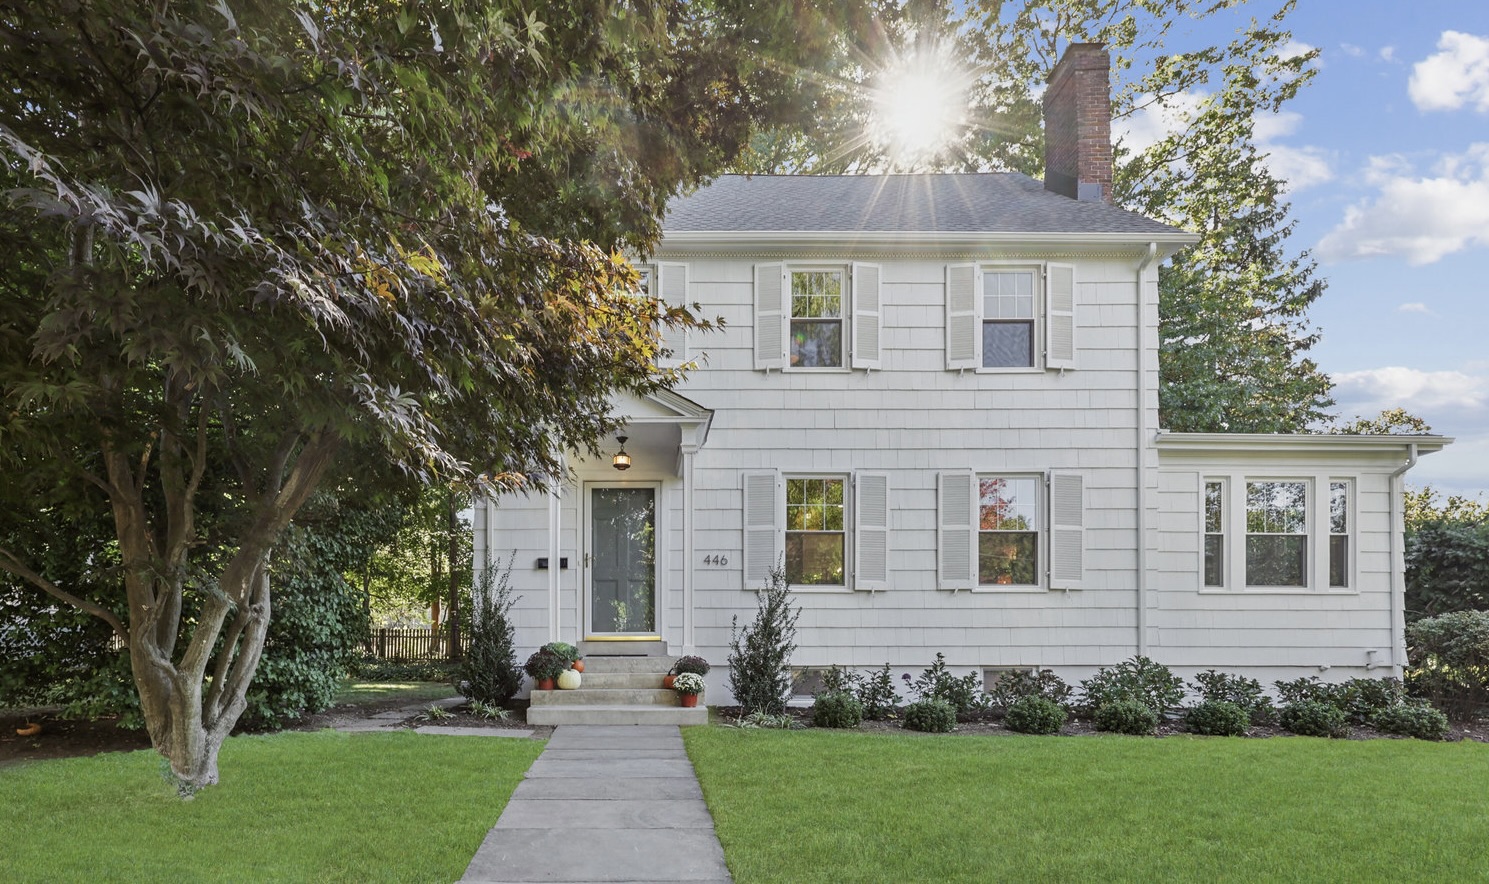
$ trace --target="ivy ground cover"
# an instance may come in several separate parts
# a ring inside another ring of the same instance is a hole
[[[1254,740],[1215,738],[894,736],[818,730],[790,731],[684,728],[685,739],[736,882],[1048,880],[1052,881],[1279,880],[1337,881],[1479,879],[1489,867],[1489,842],[1482,827],[1489,814],[1489,745],[1398,740],[1344,741],[1297,737]]]
[[[522,777],[544,746],[540,741],[419,735],[411,733],[353,734],[322,732],[232,737],[223,747],[220,759],[221,782],[182,802],[159,773],[163,759],[151,750],[29,763],[0,770],[0,871],[8,881],[457,881]]]

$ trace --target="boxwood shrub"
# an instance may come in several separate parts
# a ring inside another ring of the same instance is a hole
[[[1346,736],[1348,732],[1346,712],[1331,703],[1318,700],[1303,700],[1283,706],[1279,716],[1279,721],[1283,727],[1296,734],[1308,736],[1338,738]]]
[[[1097,708],[1094,716],[1096,726],[1099,730],[1137,736],[1153,735],[1158,722],[1158,713],[1147,703],[1137,699],[1118,699]]]
[[[1040,696],[1024,696],[1012,703],[1006,712],[1004,722],[1009,729],[1020,733],[1045,735],[1057,733],[1066,721],[1067,715],[1065,710],[1060,704]]]
[[[907,729],[931,733],[944,733],[952,731],[956,722],[956,709],[947,701],[936,699],[924,699],[911,703],[905,710],[904,725]]]
[[[1443,712],[1424,704],[1402,703],[1377,711],[1372,718],[1370,723],[1380,731],[1427,740],[1440,740],[1446,737],[1449,729],[1448,718]]]
[[[1239,736],[1244,735],[1251,721],[1251,712],[1234,702],[1222,700],[1205,700],[1190,709],[1185,713],[1185,723],[1190,731],[1197,734],[1215,736]]]
[[[816,695],[812,709],[813,726],[831,728],[857,728],[861,722],[863,717],[863,707],[855,695],[847,690],[828,690]]]

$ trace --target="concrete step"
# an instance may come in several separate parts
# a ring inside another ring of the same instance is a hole
[[[576,705],[532,705],[527,712],[527,722],[531,725],[553,725],[576,724],[605,725],[702,725],[708,722],[707,708],[702,705],[691,708],[674,706]]]
[[[660,640],[585,640],[579,642],[578,647],[581,655],[587,658],[592,655],[603,656],[664,656],[668,655],[667,642]]]
[[[676,661],[675,657],[663,655],[647,656],[626,656],[586,655],[584,659],[585,669],[583,675],[613,673],[644,673],[661,675],[666,673]]]
[[[662,685],[663,672],[593,672],[587,667],[582,676],[581,690],[596,689],[659,689]]]
[[[678,695],[670,689],[641,689],[633,688],[611,689],[587,689],[582,687],[577,690],[531,691],[530,706],[567,705],[598,705],[675,706],[679,705]]]

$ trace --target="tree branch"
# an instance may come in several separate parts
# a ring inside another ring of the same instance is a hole
[[[125,643],[127,648],[130,641],[129,631],[120,619],[110,611],[95,603],[68,593],[27,567],[12,553],[7,549],[0,547],[0,568],[28,582],[69,605],[104,620]]]

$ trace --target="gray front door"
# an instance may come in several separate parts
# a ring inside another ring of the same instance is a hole
[[[591,537],[589,632],[595,635],[655,635],[656,544],[655,489],[650,487],[591,488]]]

